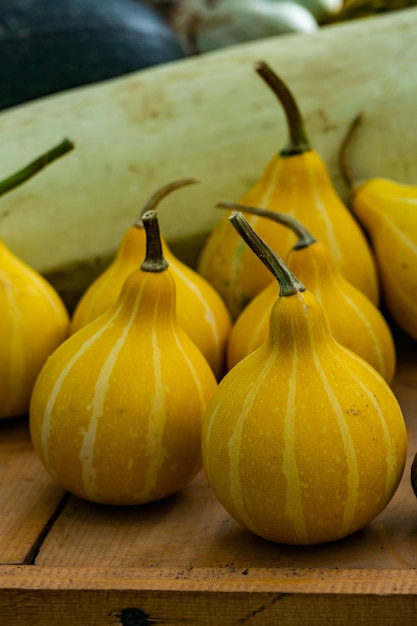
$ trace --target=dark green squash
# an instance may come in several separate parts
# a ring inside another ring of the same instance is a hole
[[[30,100],[75,87],[111,78],[155,65],[183,58],[185,54],[174,33],[161,13],[147,4],[138,0],[0,0],[0,109],[11,107]]]

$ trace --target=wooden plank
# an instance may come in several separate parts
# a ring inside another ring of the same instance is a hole
[[[202,474],[181,494],[162,502],[140,508],[118,509],[103,507],[72,498],[42,545],[36,561],[37,565],[49,565],[83,567],[99,564],[105,567],[168,566],[175,562],[178,568],[201,567],[299,567],[412,568],[417,566],[417,553],[415,549],[415,522],[417,518],[417,505],[408,480],[407,470],[399,490],[385,511],[366,528],[341,541],[325,545],[302,548],[272,544],[248,532],[232,519],[215,499]]]
[[[262,567],[240,568],[230,565],[226,565],[220,568],[208,567],[190,567],[182,570],[175,563],[170,567],[133,567],[129,568],[92,566],[88,567],[76,567],[24,565],[0,565],[0,589],[27,591],[31,590],[110,591],[142,591],[155,592],[163,589],[174,592],[178,591],[238,593],[242,592],[267,593],[327,594],[340,596],[354,594],[358,596],[365,595],[377,595],[404,596],[417,593],[417,569],[380,569],[366,570],[362,568],[345,568],[342,563],[340,568],[298,568],[282,567],[268,568]]]
[[[415,624],[417,573],[394,570],[382,570],[370,575],[360,570],[306,570],[302,572],[278,568],[266,575],[264,569],[240,570],[224,568],[220,575],[211,568],[194,569],[181,575],[173,568],[148,570],[133,568],[124,573],[121,569],[38,567],[0,568],[0,622],[11,626],[31,624],[35,626],[87,624],[97,625],[118,624],[146,626],[152,624],[207,626],[217,624],[224,626],[243,624],[273,626],[277,624],[304,626],[321,626],[331,617],[331,624],[343,625],[348,624],[390,626],[399,623],[405,626]]]
[[[352,622],[359,626],[392,626],[398,624],[405,626],[415,626],[416,597],[363,596],[359,598],[355,595],[341,597],[269,594],[226,594],[219,592],[212,594],[191,592],[187,593],[162,591],[157,594],[150,594],[142,591],[137,593],[124,590],[120,592],[95,592],[47,591],[31,595],[11,592],[4,595],[0,609],[0,617],[7,626],[25,626],[29,623],[33,626],[74,626],[78,625],[105,626],[150,626],[155,624],[174,626],[235,626],[239,625],[258,626],[321,626],[328,623],[334,626],[351,626]]]
[[[27,418],[11,420],[0,421],[0,563],[22,563],[29,558],[40,536],[57,509],[64,495],[64,491],[55,485],[47,474],[34,454],[29,434]]]

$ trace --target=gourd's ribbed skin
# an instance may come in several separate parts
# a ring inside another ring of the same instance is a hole
[[[24,415],[28,412],[30,396],[37,376],[48,357],[67,336],[69,325],[69,316],[61,299],[53,288],[44,278],[16,256],[0,241],[0,324],[2,339],[0,343],[0,419]]]
[[[338,344],[331,336],[321,308],[310,292],[306,291],[289,297],[281,297],[274,306],[271,315],[271,331],[268,342],[235,366],[221,382],[209,405],[203,421],[203,463],[210,483],[218,499],[233,517],[255,533],[269,540],[286,544],[316,544],[339,539],[363,527],[382,511],[396,490],[404,469],[407,441],[404,420],[396,398],[381,376],[361,359]]]
[[[393,337],[388,324],[379,309],[360,291],[345,279],[334,262],[328,247],[321,242],[316,241],[308,246],[292,249],[286,259],[287,264],[299,279],[315,296],[324,307],[331,331],[337,341],[363,358],[377,370],[390,385],[393,381],[396,363],[396,353]],[[271,308],[278,296],[279,288],[275,280],[252,300],[237,319],[230,334],[228,346],[228,365],[229,369],[245,356],[261,345],[267,338],[269,326],[269,316]]]
[[[216,386],[214,375],[205,359],[177,322],[175,312],[175,281],[168,270],[154,273],[137,270],[129,276],[115,305],[105,313],[70,337],[50,358],[38,378],[32,398],[30,412],[30,428],[35,449],[44,465],[53,478],[71,492],[89,500],[116,505],[139,504],[162,498],[177,491],[187,484],[201,468],[201,417]]]
[[[379,287],[375,261],[366,239],[357,222],[337,195],[323,161],[315,151],[309,150],[301,154],[283,157],[277,155],[270,161],[258,182],[239,200],[240,204],[259,207],[292,215],[304,225],[316,238],[329,246],[333,256],[345,277],[375,303],[379,302]],[[231,228],[226,216],[214,228],[206,243],[199,260],[198,270],[216,289],[224,299],[234,319],[245,305],[272,280],[271,274]],[[247,220],[263,240],[282,257],[286,256],[296,241],[296,236],[286,227],[259,216],[247,215]]]
[[[194,271],[174,257],[164,241],[164,255],[170,266],[171,272],[175,279],[177,290],[177,313],[179,322],[206,358],[218,379],[224,374],[226,347],[231,327],[231,319],[228,311],[220,296],[208,282]],[[143,227],[132,226],[126,232],[120,244],[117,255],[110,265],[89,288],[79,302],[74,312],[71,324],[71,332],[74,332],[94,319],[109,308],[114,303],[127,276],[141,264],[145,253],[145,233]]]
[[[352,198],[352,208],[359,221],[367,232],[372,243],[378,263],[384,304],[396,323],[413,338],[417,338],[417,186],[400,184],[386,179],[375,179],[369,180],[358,187]]]

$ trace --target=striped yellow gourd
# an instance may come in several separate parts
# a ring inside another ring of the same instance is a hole
[[[368,234],[373,246],[378,265],[381,281],[382,299],[387,310],[398,325],[413,339],[417,341],[417,185],[408,185],[384,179],[373,178],[361,184],[354,192],[352,198],[352,209]]]
[[[4,242],[0,240],[0,419],[27,415],[30,398],[35,381],[47,358],[67,336],[69,331],[69,315],[63,302],[54,288],[35,270],[8,248]],[[64,140],[10,176],[0,182],[0,196],[4,195],[34,176],[50,163],[73,149],[73,145],[68,139]]]
[[[379,374],[362,359],[344,348],[332,337],[322,307],[312,293],[305,289],[279,257],[252,233],[242,214],[237,213],[229,217],[256,252],[260,251],[280,282],[280,295],[271,311],[270,334],[266,343],[236,365],[221,381],[209,404],[203,420],[203,463],[210,484],[218,500],[233,517],[257,535],[278,543],[307,545],[333,541],[346,536],[365,526],[383,510],[395,492],[403,472],[406,458],[407,436],[401,409],[391,389]]]
[[[380,277],[382,297],[385,307],[399,327],[416,341],[417,337],[417,185],[401,183],[387,178],[375,177],[355,183],[347,157],[347,152],[354,134],[363,118],[359,115],[354,119],[342,144],[339,160],[344,178],[351,191],[351,201],[352,211],[368,235],[372,245],[377,263]]]
[[[257,183],[242,196],[239,202],[245,205],[259,206],[272,211],[285,212],[297,218],[319,239],[329,246],[336,261],[346,278],[377,304],[379,300],[379,287],[375,261],[365,236],[357,222],[336,192],[324,162],[318,153],[312,149],[306,135],[302,118],[296,102],[286,85],[264,62],[257,65],[258,72],[272,88],[283,105],[287,118],[290,134],[289,144],[271,159]],[[250,252],[236,233],[231,231],[226,217],[216,224],[206,242],[198,261],[198,270],[217,290],[225,301],[234,319],[252,298],[271,282],[271,276],[256,257]],[[285,256],[294,243],[294,234],[280,224],[272,224],[255,216],[248,216],[248,221],[268,244]]]
[[[69,326],[69,316],[61,299],[53,287],[37,272],[17,257],[0,240],[0,418],[17,417],[28,413],[30,396],[37,377],[48,356],[67,338]]]
[[[219,203],[226,207],[238,208],[283,224],[292,230],[298,237],[298,241],[285,258],[286,263],[303,284],[312,292],[324,308],[331,331],[337,341],[363,358],[377,370],[390,385],[393,381],[396,364],[396,350],[391,330],[386,320],[381,312],[368,297],[347,281],[336,264],[328,246],[322,242],[316,240],[300,222],[291,216],[235,203]],[[249,303],[236,320],[229,337],[227,359],[229,369],[239,361],[258,347],[267,339],[269,326],[269,312],[278,295],[277,283],[273,281]]]
[[[175,280],[177,289],[177,313],[179,321],[206,358],[217,378],[221,378],[225,370],[225,359],[227,343],[231,327],[231,318],[226,306],[220,296],[212,286],[195,271],[182,262],[172,253],[162,236],[164,255],[170,266],[170,270]],[[121,241],[116,256],[107,268],[90,286],[81,298],[74,311],[71,322],[71,333],[75,332],[100,315],[114,303],[127,276],[141,264],[145,251],[146,237],[141,217],[143,213],[154,209],[165,196],[186,185],[194,184],[198,180],[190,178],[171,182],[157,190],[149,199],[136,222],[126,231]]]
[[[98,318],[68,338],[50,357],[39,375],[32,396],[30,408],[30,430],[35,450],[46,469],[55,480],[77,496],[96,502],[115,505],[131,505],[154,501],[176,492],[188,483],[201,468],[201,419],[207,404],[217,385],[214,375],[205,358],[178,323],[175,308],[176,289],[174,279],[163,256],[155,212],[148,212],[143,218],[147,236],[147,253],[141,266],[129,275],[115,304]]]

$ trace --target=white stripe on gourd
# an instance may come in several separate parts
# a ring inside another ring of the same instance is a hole
[[[66,379],[71,372],[73,368],[89,349],[101,336],[106,331],[106,326],[102,326],[98,331],[83,343],[81,345],[79,350],[71,357],[58,375],[54,384],[51,389],[44,411],[42,421],[42,431],[41,446],[44,463],[50,474],[54,475],[53,467],[49,459],[49,440],[51,433],[51,424],[52,414],[63,385]],[[111,324],[117,315],[117,311],[108,322]]]
[[[183,284],[195,295],[199,302],[204,313],[201,317],[206,323],[208,338],[208,343],[214,345],[214,353],[218,355],[218,359],[211,358],[213,371],[219,375],[222,370],[222,355],[224,352],[224,337],[220,337],[219,326],[213,310],[208,304],[207,300],[202,293],[201,289],[188,277],[185,272],[181,270],[182,265],[178,263],[170,266],[173,275],[182,281]],[[193,334],[196,344],[199,336],[201,342],[201,328],[199,333]],[[209,352],[207,348],[205,351],[207,356]],[[190,330],[189,332],[192,339],[193,337]]]

